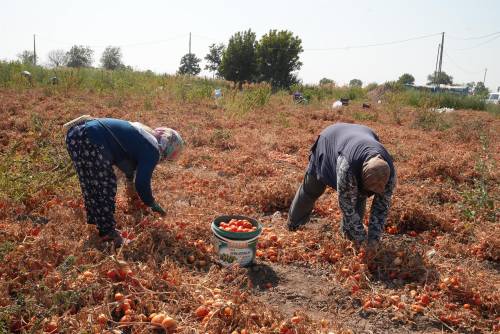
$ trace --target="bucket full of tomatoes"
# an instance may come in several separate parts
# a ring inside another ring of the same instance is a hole
[[[225,266],[229,266],[234,263],[238,263],[242,266],[248,266],[255,260],[256,246],[259,238],[262,232],[262,225],[255,219],[239,215],[225,215],[216,218],[211,224],[211,228],[213,232],[213,242],[219,258],[219,262]]]

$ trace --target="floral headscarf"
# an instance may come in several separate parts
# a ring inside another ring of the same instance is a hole
[[[155,138],[157,139],[162,158],[169,160],[175,159],[183,148],[184,142],[179,133],[171,128],[164,127],[160,127],[153,130]]]

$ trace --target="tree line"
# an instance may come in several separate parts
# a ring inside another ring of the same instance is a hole
[[[428,75],[427,80],[427,85],[453,85],[453,77],[443,71],[440,73],[435,73]],[[477,82],[470,82],[465,84],[474,95],[484,96],[489,93],[489,89],[485,86],[483,82],[479,81]],[[395,81],[391,81],[386,84],[402,86],[405,85],[415,85],[415,80],[414,76],[408,73],[404,73]],[[322,78],[319,82],[319,86],[328,85],[335,85],[335,81],[331,79],[327,78]],[[363,87],[363,82],[358,79],[352,79],[349,83],[349,87]],[[371,83],[366,86],[367,90],[379,86],[375,83]]]
[[[301,38],[286,30],[279,31],[271,30],[257,41],[256,34],[250,30],[235,33],[229,40],[227,46],[223,43],[209,45],[209,52],[204,58],[208,64],[204,68],[213,73],[215,77],[221,78],[236,83],[240,88],[244,82],[269,82],[274,89],[287,88],[298,82],[297,71],[303,66],[298,56],[303,51]],[[197,75],[201,70],[199,66],[200,59],[191,54],[186,54],[181,60],[181,66],[177,73],[182,74]]]
[[[245,82],[267,82],[275,89],[286,89],[300,82],[297,75],[302,65],[299,56],[303,51],[301,39],[290,31],[284,30],[271,30],[258,40],[255,33],[250,30],[234,33],[227,43],[210,44],[208,54],[203,58],[206,62],[204,69],[212,73],[215,77],[234,82],[240,89]],[[66,66],[71,67],[92,67],[94,52],[89,46],[75,45],[69,51],[59,50],[50,51],[48,55],[48,65],[54,67]],[[101,67],[107,70],[132,70],[132,68],[123,64],[121,48],[116,46],[108,46],[102,54],[100,59]],[[184,75],[198,75],[201,71],[200,63],[201,59],[191,52],[181,58],[177,74]],[[430,85],[453,85],[453,77],[444,72],[430,74],[427,78]],[[485,95],[490,91],[480,81],[465,84],[477,95]],[[394,83],[401,85],[414,84],[415,78],[410,73],[404,73]],[[35,56],[33,52],[26,50],[17,56],[24,63],[35,63]],[[363,82],[359,79],[352,79],[348,85],[352,87],[363,87]],[[334,80],[327,78],[322,78],[318,84],[323,85],[335,85]],[[377,85],[372,83],[367,86]]]
[[[60,49],[50,51],[47,56],[48,66],[53,67],[59,67],[64,66],[76,68],[85,67],[91,67],[94,61],[94,52],[89,46],[73,45],[69,51],[65,51]],[[123,64],[121,48],[113,46],[107,46],[100,59],[102,68],[109,70],[121,70],[125,69],[132,70],[132,68]],[[29,64],[35,64],[35,56],[33,51],[26,50],[16,56],[22,63]]]
[[[301,38],[286,30],[279,31],[271,30],[259,40],[256,39],[256,34],[250,30],[235,33],[228,41],[227,46],[223,43],[209,45],[209,53],[204,57],[206,64],[205,69],[213,73],[215,77],[234,82],[241,88],[242,84],[246,82],[269,82],[273,88],[288,88],[292,85],[299,82],[297,71],[303,66],[298,55],[303,51]],[[73,45],[69,51],[59,50],[50,51],[47,57],[49,66],[54,67],[64,66],[77,68],[82,67],[91,67],[94,61],[94,52],[90,47],[81,45]],[[101,67],[108,70],[116,70],[131,69],[130,66],[123,65],[121,47],[108,46],[104,51],[100,59]],[[201,71],[200,65],[201,59],[191,52],[181,58],[177,73],[181,75],[198,75]],[[24,63],[36,63],[33,51],[26,50],[18,55],[19,60]]]

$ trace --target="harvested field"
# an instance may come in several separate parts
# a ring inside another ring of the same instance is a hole
[[[268,104],[239,115],[219,107],[211,99],[181,103],[165,91],[160,91],[146,103],[141,95],[121,95],[118,106],[114,95],[76,90],[63,91],[36,89],[0,89],[0,333],[136,333],[165,332],[149,322],[149,315],[162,312],[175,320],[177,327],[166,332],[191,333],[440,333],[445,332],[484,333],[500,331],[500,231],[498,205],[499,194],[500,120],[487,112],[461,111],[427,118],[423,110],[402,107],[389,112],[383,103],[364,110],[359,102],[337,111],[298,105],[272,96]],[[138,121],[152,126],[165,125],[178,130],[189,144],[178,162],[159,165],[153,177],[153,194],[168,212],[164,219],[128,203],[120,176],[116,216],[119,228],[134,240],[116,252],[98,243],[96,231],[86,225],[80,188],[64,144],[62,124],[81,114]],[[339,235],[339,211],[334,190],[330,190],[318,201],[311,223],[294,233],[286,230],[287,211],[307,165],[308,151],[320,130],[336,121],[362,123],[373,128],[396,161],[398,183],[379,254],[370,264]],[[216,263],[211,242],[210,221],[222,214],[242,214],[258,219],[266,229],[258,244],[257,264],[250,268],[222,268]]]

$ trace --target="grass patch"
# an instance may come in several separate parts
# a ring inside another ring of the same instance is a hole
[[[495,116],[499,117],[500,115],[500,105],[492,104],[487,104],[486,107],[486,111],[494,115]]]
[[[3,260],[5,256],[6,255],[14,249],[14,243],[13,243],[9,241],[5,241],[0,244],[0,261],[4,261]]]
[[[479,176],[474,181],[474,185],[461,193],[464,199],[463,203],[461,204],[462,214],[465,218],[471,221],[483,218],[494,223],[499,209],[495,209],[495,197],[498,197],[498,192],[496,193],[491,188],[488,183],[491,178],[491,171],[495,169],[495,161],[491,156],[489,138],[486,134],[482,133],[480,135],[481,149],[476,162],[475,168]]]
[[[431,130],[441,131],[445,130],[451,127],[451,125],[445,118],[443,114],[439,113],[428,108],[423,108],[417,109],[417,113],[413,125],[414,127],[419,128],[426,131],[433,131]]]
[[[426,107],[442,108],[444,107],[448,108],[461,109],[486,110],[486,105],[483,98],[476,96],[466,96],[450,93],[435,93],[413,90],[406,90],[393,93],[398,95],[397,99],[403,104],[419,108]]]

